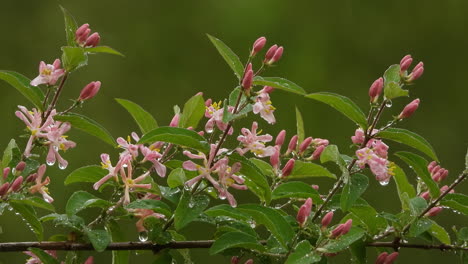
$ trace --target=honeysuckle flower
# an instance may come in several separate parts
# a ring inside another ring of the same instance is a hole
[[[408,81],[411,82],[416,80],[420,78],[422,75],[424,71],[424,66],[423,62],[419,62],[414,68],[412,72],[408,77]]]
[[[324,228],[328,227],[328,226],[331,222],[333,218],[334,214],[334,213],[335,212],[331,211],[329,212],[323,217],[321,222],[322,228]]]
[[[311,212],[312,204],[313,202],[311,198],[308,198],[305,202],[300,208],[297,214],[296,219],[300,227],[304,227],[305,223],[306,223],[309,216]]]
[[[375,262],[375,264],[384,264],[386,259],[388,255],[388,253],[386,252],[382,252],[377,258]]]
[[[10,189],[12,192],[16,192],[20,189],[21,185],[23,182],[23,176],[19,176],[19,177],[15,179],[12,183],[10,187]]]
[[[438,166],[436,161],[432,161],[428,166],[428,170],[431,175],[432,179],[437,182],[440,182],[445,179],[448,175],[449,171],[443,168],[439,165]]]
[[[137,188],[150,189],[152,185],[150,184],[141,184],[140,182],[144,180],[150,173],[150,170],[149,170],[138,177],[134,179],[133,178],[133,167],[130,159],[126,159],[127,162],[120,167],[120,174],[122,181],[124,184],[124,189],[123,204],[127,204],[130,203],[130,192]]]
[[[405,106],[405,107],[401,113],[399,114],[398,119],[401,119],[408,118],[413,115],[413,114],[417,109],[419,106],[420,100],[418,99],[416,99],[412,101],[412,102]]]
[[[319,159],[322,153],[326,146],[327,145],[322,145],[318,146],[312,154],[310,158],[310,159],[315,160]]]
[[[175,114],[171,121],[169,125],[171,127],[178,127],[180,118],[180,114]]]
[[[280,161],[280,150],[278,145],[276,145],[274,154],[270,156],[270,163],[274,169],[278,169]]]
[[[290,143],[289,141],[287,152],[286,151],[285,155],[289,155],[291,153],[296,150],[298,141],[298,137],[299,136],[295,135],[290,139]]]
[[[280,177],[284,178],[290,175],[295,165],[295,161],[294,159],[290,159],[285,165],[282,170],[281,173]]]
[[[219,160],[217,163],[215,171],[218,173],[219,181],[219,188],[218,190],[220,199],[224,199],[226,198],[232,207],[236,207],[237,203],[234,197],[228,190],[229,187],[240,190],[246,190],[248,186],[243,185],[245,180],[237,175],[235,174],[240,171],[241,167],[241,163],[233,163],[232,167],[228,166],[228,161],[229,161],[227,157]]]
[[[40,258],[30,251],[24,251],[23,253],[31,257],[27,260],[26,264],[43,264],[43,263],[40,259]],[[46,253],[56,259],[57,259],[57,252],[54,250],[45,250]]]
[[[438,215],[443,209],[442,207],[434,207],[430,209],[425,215],[425,216],[430,217]]]
[[[33,86],[37,86],[41,84],[54,85],[58,80],[65,72],[65,70],[60,68],[61,64],[60,60],[56,59],[53,63],[54,64],[47,64],[43,61],[40,62],[39,67],[39,75],[29,83]]]
[[[87,24],[84,24],[77,29],[75,33],[75,41],[80,45],[84,44],[89,36],[91,29],[89,28],[89,24],[85,23]]]
[[[148,209],[131,209],[131,211],[133,214],[135,216],[140,219],[135,223],[138,232],[143,232],[148,230],[144,227],[144,220],[149,217],[154,217],[160,219],[164,219],[165,217],[164,215],[157,213],[152,210]]]
[[[101,82],[99,81],[93,81],[85,86],[80,93],[78,100],[78,101],[82,101],[90,99],[94,97],[98,92],[101,86]]]
[[[152,168],[154,168],[154,169],[160,177],[165,177],[166,173],[166,167],[161,163],[160,162],[160,158],[162,158],[162,154],[159,153],[156,149],[152,149],[144,146],[140,146],[140,150],[144,157],[142,161],[142,163],[148,161],[152,162],[153,164]]]
[[[254,43],[252,48],[251,55],[249,56],[254,56],[261,50],[262,50],[266,43],[267,39],[264,37],[259,37]]]
[[[253,122],[251,130],[244,128],[241,129],[241,133],[244,134],[237,137],[237,140],[243,144],[243,148],[236,148],[237,152],[241,155],[243,155],[250,150],[255,156],[260,157],[265,157],[273,155],[275,152],[275,148],[272,146],[265,147],[265,142],[269,142],[274,138],[268,134],[262,135],[258,135],[261,131],[257,132],[258,125],[257,122]]]
[[[91,256],[90,257],[89,256],[83,264],[94,264],[94,258],[95,257]]]
[[[400,62],[400,72],[403,73],[409,68],[413,61],[411,55],[407,55],[403,57]]]
[[[68,122],[63,123],[57,121],[51,126],[47,127],[47,134],[45,135],[47,140],[46,145],[49,145],[49,149],[48,154],[46,160],[48,165],[54,165],[57,159],[59,164],[59,168],[64,169],[68,166],[68,162],[64,159],[63,159],[59,153],[59,150],[65,151],[76,146],[75,142],[67,140],[67,138],[64,134],[70,130],[71,126]]]
[[[275,141],[275,145],[281,147],[283,144],[285,140],[286,134],[286,130],[281,130],[278,134]]]
[[[386,159],[388,155],[388,149],[389,147],[381,140],[373,140],[371,144],[372,144],[373,151],[380,157],[384,158]]]
[[[0,186],[0,197],[2,197],[6,194],[7,194],[8,191],[10,187],[10,183],[8,182],[4,183],[4,184]]]
[[[35,181],[35,185],[31,186],[29,190],[31,194],[37,193],[36,192],[41,194],[42,195],[44,200],[49,203],[51,203],[55,200],[49,195],[48,189],[46,186],[50,183],[50,179],[48,176],[43,182],[42,179],[46,170],[46,165],[44,164],[38,168],[37,175]]]
[[[101,164],[103,169],[107,169],[108,170],[108,174],[102,178],[92,186],[96,190],[98,190],[102,184],[103,184],[108,180],[114,177],[117,182],[118,180],[118,173],[123,164],[127,164],[130,159],[131,161],[132,157],[130,154],[125,155],[121,155],[120,158],[115,167],[113,167],[110,158],[108,154],[105,153],[101,154]]]
[[[92,34],[86,39],[84,46],[87,47],[95,47],[99,44],[100,40],[100,36],[99,33],[96,32]]]
[[[304,139],[299,146],[299,155],[305,152],[310,145],[311,145],[313,139],[312,137],[308,137]]]
[[[251,89],[253,81],[254,74],[252,69],[252,65],[253,64],[249,63],[246,68],[245,71],[244,76],[241,83],[242,87],[245,91],[249,91]]]
[[[132,137],[137,143],[139,141],[139,137],[135,132],[131,132],[131,137],[129,136],[128,135],[127,140],[121,137],[117,138],[117,140],[118,146],[125,150],[119,155],[124,155],[129,154],[134,158],[138,157],[139,152],[138,154],[139,145],[137,144],[132,144],[131,141]]]
[[[330,238],[336,238],[342,235],[344,235],[348,233],[352,226],[352,219],[348,219],[345,223],[338,225],[331,233]]]
[[[256,98],[256,102],[253,106],[253,110],[254,114],[260,114],[260,116],[270,124],[274,124],[276,121],[275,117],[273,113],[275,111],[275,107],[272,106],[272,103],[270,99],[269,93],[267,87],[269,86],[267,86],[260,90],[257,94]]]
[[[278,61],[279,61],[279,60],[282,56],[284,49],[281,45],[280,47],[278,47],[275,51],[275,52],[270,60],[265,63],[268,65],[269,65],[273,64]]]
[[[375,175],[377,180],[383,184],[387,183],[393,174],[394,164],[388,161],[387,159],[380,156],[373,149],[366,147],[356,151],[356,153],[358,160],[356,163],[360,168],[364,168],[366,164],[368,165],[371,170],[371,172]]]
[[[2,172],[3,178],[5,181],[8,176],[11,170],[10,167],[5,167],[7,168],[4,168]]]
[[[275,44],[269,48],[265,55],[264,62],[265,63],[266,63],[272,59],[275,53],[278,48],[279,47]]]
[[[384,81],[382,77],[380,77],[380,78],[374,81],[369,90],[369,93],[370,101],[374,103],[377,101],[382,92],[383,88]]]
[[[214,129],[215,125],[222,131],[226,130],[229,124],[222,122],[224,109],[221,107],[222,103],[220,100],[220,102],[211,104],[211,100],[207,100],[207,104],[209,101],[209,105],[206,108],[205,113],[205,117],[209,118],[205,126],[205,131],[208,133],[212,133]],[[234,109],[234,107],[230,106],[228,106],[228,112],[233,113]],[[229,136],[230,135],[234,132],[232,126],[228,132]]]

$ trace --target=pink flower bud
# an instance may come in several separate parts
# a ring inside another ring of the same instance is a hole
[[[445,169],[441,169],[444,171],[441,173],[440,179],[441,177],[441,181],[443,181],[448,175],[449,171]]]
[[[310,214],[312,206],[312,202],[313,203],[311,198],[308,198],[305,202],[300,208],[297,215],[296,219],[299,225],[302,227],[304,226]]]
[[[6,180],[6,178],[7,178],[9,174],[11,169],[8,167],[7,167],[3,169],[3,179]]]
[[[87,260],[82,264],[93,264],[94,262],[94,257],[92,256],[88,257]]]
[[[370,101],[373,102],[377,101],[377,100],[381,94],[383,89],[383,86],[384,82],[382,77],[374,81],[369,90]]]
[[[100,36],[99,33],[96,32],[92,34],[86,39],[86,41],[84,45],[86,47],[95,47],[99,44],[100,40]]]
[[[321,222],[322,228],[326,228],[331,222],[333,218],[334,214],[333,211],[331,211],[327,213],[323,218]]]
[[[30,175],[26,178],[26,182],[28,183],[33,182],[35,181],[37,177],[37,173],[34,173]]]
[[[440,192],[442,193],[446,192],[449,188],[450,187],[446,185],[440,188]],[[450,193],[455,193],[455,192],[453,189],[448,192]]]
[[[341,224],[339,225],[334,229],[332,231],[330,235],[330,239],[331,237],[332,239],[337,237],[341,235],[342,229],[343,231],[344,226],[345,225]]]
[[[308,138],[304,139],[302,143],[300,144],[299,149],[299,154],[302,154],[310,145],[313,139],[312,137],[306,137]]]
[[[15,171],[18,173],[22,172],[25,168],[26,167],[26,163],[24,161],[20,161],[15,168]]]
[[[239,262],[239,257],[235,256],[234,255],[231,259],[231,264],[238,264]]]
[[[420,197],[421,197],[427,201],[430,199],[430,193],[427,191],[422,193],[421,192]]]
[[[279,165],[279,159],[280,161],[279,155],[280,157],[280,152],[278,147],[276,147],[276,149],[273,155],[270,156],[270,164],[271,164],[273,168],[278,169]]]
[[[290,140],[286,154],[287,155],[289,154],[296,149],[298,140],[298,136],[296,135],[294,135]]]
[[[272,58],[266,63],[269,65],[270,65],[280,60],[281,56],[282,58],[283,50],[284,50],[282,46],[281,46],[276,49],[274,54]]]
[[[205,101],[205,106],[209,107],[212,103],[212,99],[210,98]]]
[[[254,42],[251,54],[251,56],[255,56],[260,50],[262,50],[266,43],[267,39],[264,37],[260,37]]]
[[[423,62],[419,62],[415,67],[409,77],[409,81],[414,81],[420,78],[422,75],[424,71],[424,66]]]
[[[286,177],[290,175],[293,169],[295,164],[295,160],[294,159],[290,159],[283,168],[282,171],[282,177]]]
[[[205,132],[204,131],[201,131],[197,132],[199,135],[204,136]]]
[[[254,263],[253,259],[250,259],[248,260],[243,264],[253,264]]]
[[[78,28],[75,33],[75,39],[78,44],[85,42],[89,35],[91,31],[89,28],[89,24],[84,24]]]
[[[437,173],[432,174],[432,179],[436,182],[440,182],[442,181],[442,177],[443,169],[441,169],[436,172]]]
[[[319,189],[319,185],[311,185],[312,188],[318,191]]]
[[[23,182],[23,176],[19,176],[19,177],[15,179],[11,185],[10,189],[14,192],[18,191],[20,189],[21,185]]]
[[[438,215],[443,209],[442,207],[434,207],[430,209],[425,215],[428,217],[430,217]]]
[[[194,96],[203,96],[203,92],[199,92]]]
[[[273,57],[275,53],[278,48],[279,47],[275,44],[276,45],[271,46],[267,52],[266,51],[264,62],[266,62],[270,61]]]
[[[268,86],[264,86],[262,90],[262,91],[266,93],[270,93],[274,91],[274,87]]]
[[[435,161],[433,161],[429,163],[427,167],[428,170],[431,174],[432,172],[432,170],[437,166],[437,162]]]
[[[171,127],[178,127],[180,118],[180,114],[175,114],[169,125]]]
[[[406,55],[405,58],[404,56],[400,62],[400,72],[402,73],[406,71],[410,66],[412,64],[413,60],[411,56],[412,55]]]
[[[275,145],[281,147],[283,144],[285,140],[286,132],[285,130],[281,130],[278,134],[276,138]]]
[[[245,75],[242,81],[242,86],[246,91],[250,90],[252,85],[253,79],[253,72],[251,68],[250,70],[246,71]]]
[[[101,86],[101,82],[99,81],[93,81],[95,82],[91,82],[83,88],[78,99],[78,101],[82,101],[90,99],[94,97],[98,92]]]
[[[326,146],[324,145],[320,145],[322,146],[317,147],[315,151],[313,153],[311,157],[312,160],[316,160],[319,159],[322,153]]]
[[[344,235],[348,233],[352,226],[352,221],[353,223],[352,219],[349,219],[343,224],[344,226],[341,232],[341,235]]]
[[[5,195],[7,192],[10,186],[11,185],[7,182],[3,184],[0,188],[0,197]]]
[[[437,165],[433,167],[432,168],[430,171],[431,175],[433,175],[437,173],[440,169],[442,169],[440,165]]]
[[[388,253],[386,252],[382,252],[377,258],[375,262],[375,264],[385,264],[385,261],[388,255]]]
[[[249,63],[246,67],[244,71],[244,77],[247,72],[252,70],[253,72],[253,68],[252,63]]]
[[[409,117],[413,115],[413,114],[419,106],[420,100],[418,99],[416,99],[414,100],[406,106],[405,107],[398,117],[400,119],[408,118]]]
[[[391,264],[396,260],[399,255],[399,253],[398,252],[394,252],[390,254],[386,257],[384,264]]]

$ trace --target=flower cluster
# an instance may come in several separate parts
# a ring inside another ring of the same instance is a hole
[[[61,68],[61,60],[57,59],[52,63],[54,64],[47,64],[43,61],[40,62],[39,67],[39,75],[29,83],[33,86],[37,86],[42,84],[51,85],[55,85],[58,80],[59,79],[64,75],[65,71],[65,70]]]
[[[442,181],[447,178],[449,171],[443,168],[439,165],[438,165],[436,161],[432,161],[432,162],[428,164],[427,168],[432,178],[436,183],[440,183]],[[426,213],[426,216],[430,216],[429,217],[438,215],[443,209],[444,208],[440,206],[436,206],[432,208]],[[431,199],[429,191],[425,191],[420,194],[420,198],[421,197],[428,201]],[[445,185],[440,188],[440,193],[444,193],[448,191],[449,190],[449,186]],[[449,193],[453,193],[455,192],[452,188],[449,192]],[[436,197],[431,197],[434,198],[438,198]]]

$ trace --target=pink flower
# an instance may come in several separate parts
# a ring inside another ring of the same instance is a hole
[[[251,89],[253,81],[254,74],[252,68],[252,64],[250,63],[247,67],[247,68],[242,81],[242,87],[243,89],[248,91]]]
[[[266,63],[272,59],[274,55],[278,48],[279,47],[275,44],[276,45],[271,46],[268,50],[265,55],[264,63]]]
[[[259,136],[257,132],[258,124],[255,122],[253,122],[251,130],[244,128],[241,129],[241,133],[244,135],[238,136],[237,140],[241,142],[244,148],[238,148],[236,149],[240,155],[244,155],[246,152],[251,151],[255,156],[260,157],[265,157],[273,155],[275,153],[275,149],[273,146],[265,147],[265,143],[270,141],[273,139],[271,135],[268,134]]]
[[[269,94],[266,89],[269,86],[265,86],[265,88],[264,88],[257,93],[256,102],[253,107],[253,111],[255,115],[256,114],[260,113],[260,116],[270,124],[274,124],[276,121],[275,117],[273,113],[275,111],[275,107],[272,106],[272,102],[271,102]]]
[[[355,130],[355,135],[351,137],[353,144],[359,144],[359,145],[363,143],[365,139],[365,134],[362,128],[359,128]]]
[[[296,150],[298,141],[298,137],[299,136],[295,135],[290,139],[290,143],[289,141],[287,152],[286,151],[285,155],[289,155],[291,153]]]
[[[117,182],[119,180],[118,179],[117,175],[121,168],[123,164],[125,164],[130,160],[132,159],[131,155],[121,155],[119,160],[115,167],[112,166],[109,155],[105,153],[101,154],[101,158],[102,162],[101,163],[103,169],[107,169],[108,170],[108,174],[102,178],[92,186],[96,190],[98,190],[102,184],[103,184],[108,180],[114,177]]]
[[[133,178],[133,167],[130,159],[126,159],[127,162],[120,167],[120,174],[122,181],[124,185],[124,189],[123,204],[125,205],[129,203],[130,203],[130,192],[131,192],[136,188],[150,189],[152,185],[150,184],[143,184],[139,182],[143,181],[150,174],[150,170],[149,170],[138,177],[134,179]]]
[[[375,140],[371,142],[373,143],[372,144],[373,150],[378,156],[386,159],[388,155],[388,145],[386,145],[383,141],[379,140]]]
[[[160,158],[161,160],[162,156],[159,152],[154,149],[149,148],[147,147],[141,146],[140,149],[141,153],[144,155],[144,159],[141,161],[144,162],[149,161],[153,163],[153,167],[154,169],[160,177],[165,177],[166,173],[166,167],[161,163],[160,162]]]
[[[344,235],[348,233],[352,226],[352,219],[348,219],[344,224],[341,224],[336,227],[331,233],[330,238],[336,238],[342,235]]]
[[[128,135],[127,140],[121,137],[117,138],[117,140],[116,140],[120,148],[124,149],[124,153],[123,151],[120,155],[124,155],[129,154],[134,158],[138,157],[138,150],[140,145],[136,144],[132,144],[131,141],[132,138],[137,142],[139,141],[139,136],[134,132],[131,133],[131,137],[129,136]]]
[[[40,62],[39,67],[39,75],[29,83],[33,86],[37,86],[41,84],[54,85],[58,80],[65,72],[65,70],[60,68],[61,64],[60,60],[56,59],[53,63],[54,64],[47,64],[43,61]]]
[[[408,77],[408,81],[412,82],[420,78],[422,75],[424,71],[424,66],[423,62],[419,62],[414,68],[412,72]]]
[[[375,175],[377,180],[382,184],[386,184],[394,173],[393,172],[394,167],[393,163],[389,162],[386,158],[381,157],[379,154],[386,154],[383,149],[384,147],[382,144],[377,151],[373,148],[372,149],[368,147],[363,148],[356,151],[356,155],[359,160],[355,163],[361,168],[365,168],[366,163],[371,170],[371,172]]]
[[[154,217],[160,219],[164,219],[165,217],[164,215],[157,213],[156,214],[153,210],[147,209],[131,209],[131,211],[133,214],[135,216],[140,219],[136,222],[136,227],[138,232],[142,232],[147,231],[145,227],[144,226],[144,220],[149,217]]]
[[[35,180],[36,184],[30,187],[29,191],[32,195],[33,194],[37,192],[41,194],[42,194],[44,200],[49,203],[51,203],[55,200],[49,195],[48,189],[46,186],[50,183],[50,179],[48,176],[42,183],[42,179],[45,173],[46,169],[46,165],[44,164],[38,168],[37,176]]]
[[[283,144],[285,140],[286,134],[286,130],[281,130],[278,134],[275,141],[275,145],[281,147]]]
[[[207,133],[212,133],[214,129],[215,125],[222,131],[226,130],[228,126],[228,124],[223,122],[223,114],[224,110],[221,106],[222,104],[221,100],[220,102],[211,104],[211,100],[207,100],[207,104],[205,112],[205,117],[209,118],[205,126],[205,129]],[[228,112],[233,113],[234,109],[234,107],[230,106],[228,106]],[[234,132],[232,126],[228,132],[229,136],[230,135]]]
[[[24,251],[23,253],[31,257],[27,260],[26,264],[40,264],[44,263],[40,260],[40,258],[30,251]],[[57,252],[54,250],[45,250],[45,252],[54,258],[57,259]]]
[[[282,56],[284,50],[282,46],[281,46],[277,48],[274,53],[270,60],[267,61],[266,64],[269,65],[273,64],[278,61],[279,61],[279,60]]]
[[[95,32],[96,33],[91,34],[86,40],[84,44],[85,47],[95,47],[99,44],[100,40],[100,36],[99,33]]]
[[[75,142],[67,140],[64,134],[69,131],[71,127],[70,123],[62,123],[57,121],[52,125],[47,128],[47,133],[45,136],[48,141],[44,144],[49,145],[49,151],[46,160],[48,165],[50,166],[55,164],[56,160],[58,160],[60,169],[64,169],[68,166],[68,162],[62,158],[59,153],[59,149],[65,151],[76,146]]]
[[[243,185],[245,180],[237,175],[235,174],[240,171],[241,167],[241,163],[233,163],[232,167],[228,166],[228,158],[226,157],[219,160],[216,164],[214,172],[217,172],[219,177],[219,188],[217,188],[219,193],[219,198],[223,199],[227,198],[228,201],[232,207],[236,207],[237,203],[234,197],[228,190],[229,187],[240,190],[246,190],[248,186]]]

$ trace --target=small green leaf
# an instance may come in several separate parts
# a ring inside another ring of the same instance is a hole
[[[412,237],[417,237],[431,228],[432,224],[433,221],[430,220],[426,218],[422,218],[417,220],[410,226],[409,232],[409,236]]]
[[[77,44],[75,40],[75,33],[78,27],[76,22],[72,15],[64,8],[61,5],[60,7],[64,16],[65,28],[67,43],[70,46],[76,46]]]
[[[81,67],[86,66],[88,62],[88,58],[87,54],[83,48],[79,47],[78,47],[64,46],[66,47],[62,47],[63,54],[62,55],[62,61],[64,69],[68,72],[71,72]]]
[[[109,132],[101,125],[95,121],[83,115],[78,114],[74,113],[70,113],[68,114],[54,117],[54,120],[68,122],[72,125],[73,128],[76,128],[82,131],[98,138],[112,146],[116,146],[115,140]]]
[[[293,82],[283,78],[277,77],[267,77],[255,76],[253,80],[253,84],[255,85],[270,86],[280,90],[301,95],[305,95],[306,91],[301,87]]]
[[[396,183],[399,197],[403,206],[403,201],[402,197],[403,193],[407,193],[408,197],[412,198],[416,196],[416,192],[414,188],[408,181],[407,177],[405,173],[401,168],[396,165],[394,165],[394,175],[393,177]]]
[[[28,248],[28,250],[38,257],[42,264],[59,264],[59,261],[51,255],[48,254],[48,253],[41,249],[35,248]]]
[[[388,139],[393,141],[407,145],[416,149],[424,153],[433,159],[433,160],[438,161],[438,159],[431,145],[423,138],[417,134],[408,130],[397,128],[389,128],[385,130],[378,133],[377,136],[384,139]]]
[[[348,210],[351,212],[362,221],[371,235],[376,235],[387,228],[387,222],[385,218],[379,216],[376,210],[361,198],[358,198],[354,205]]]
[[[245,233],[239,232],[228,232],[219,237],[212,245],[209,251],[210,255],[214,255],[219,253],[227,249],[232,248],[242,248],[251,249],[262,252],[264,248],[256,238]]]
[[[383,77],[384,77],[385,82],[396,82],[396,83],[400,82],[400,65],[398,64],[393,64],[395,65],[391,65],[385,72]]]
[[[106,224],[107,229],[110,233],[111,237],[111,242],[123,242],[127,240],[127,239],[119,224],[114,220],[109,220]],[[127,264],[129,263],[130,251],[112,251],[112,264]]]
[[[340,154],[337,146],[335,145],[328,145],[323,151],[321,155],[320,156],[320,161],[321,163],[325,163],[330,161],[335,163],[339,166],[343,173],[348,174],[348,171],[346,166],[346,162]]]
[[[346,234],[336,239],[332,240],[330,240],[323,248],[319,248],[316,250],[323,252],[332,253],[336,253],[341,251],[347,248],[356,241],[360,239],[365,235],[365,231],[363,229],[356,227],[352,227],[350,231]]]
[[[253,218],[257,225],[264,225],[278,241],[282,246],[286,247],[293,237],[294,236],[294,232],[290,224],[286,220],[279,212],[278,210],[270,208],[255,204],[243,204],[238,207],[239,210],[249,215]]]
[[[428,163],[425,159],[418,155],[408,152],[401,151],[394,154],[401,159],[410,166],[426,185],[428,188],[432,197],[436,198],[440,195],[440,191],[437,185],[432,179],[427,168]]]
[[[305,240],[303,240],[297,244],[294,250],[289,256],[286,261],[285,264],[308,264],[315,263],[321,260],[321,256],[319,255],[314,251],[313,250],[311,245],[309,241]]]
[[[368,126],[366,117],[362,110],[352,101],[347,97],[332,93],[324,92],[316,93],[306,95],[306,97],[312,99],[325,103],[334,108],[350,119],[364,129]]]
[[[180,118],[179,127],[186,128],[191,127],[195,130],[197,128],[198,124],[204,115],[205,111],[205,102],[203,98],[202,94],[197,94],[189,99],[185,104],[183,110],[182,114]]]
[[[24,76],[16,72],[10,71],[6,71],[0,70],[0,79],[5,81],[16,89],[38,109],[42,111],[43,109],[42,101],[44,100],[44,95],[41,89],[37,87],[30,85],[31,80]]]
[[[11,139],[4,151],[2,159],[2,168],[10,167],[15,167],[19,160],[17,162],[18,157],[16,156],[21,156],[20,150],[19,149],[14,139]]]
[[[428,231],[429,234],[440,241],[440,242],[444,244],[449,245],[451,244],[451,240],[449,235],[445,229],[436,223],[437,222],[432,221],[432,223],[431,227]]]
[[[106,230],[88,230],[90,229],[86,230],[86,234],[94,248],[97,252],[103,252],[111,242],[111,238],[109,234]]]
[[[141,131],[143,134],[155,129],[159,127],[156,121],[150,113],[149,113],[140,106],[137,104],[131,101],[123,99],[120,99],[116,98],[115,100],[127,110],[134,119],[139,127]]]
[[[345,212],[349,210],[360,196],[362,195],[367,188],[369,184],[369,180],[367,176],[360,174],[354,174],[346,184],[343,189],[340,202],[341,206],[341,209]]]
[[[286,178],[289,179],[307,178],[314,177],[327,177],[329,178],[336,179],[336,176],[324,167],[314,163],[299,161],[300,160],[296,161],[292,173]]]
[[[162,214],[168,217],[172,216],[172,210],[167,204],[163,202],[158,200],[153,200],[146,199],[142,200],[137,200],[129,204],[124,208],[131,209],[149,209]]]
[[[171,143],[178,145],[183,146],[204,152],[208,152],[209,148],[208,144],[203,137],[194,131],[183,128],[171,127],[160,127],[147,133],[140,139],[139,144],[149,143],[153,143],[157,141],[161,141]]]
[[[427,203],[425,199],[421,197],[418,196],[411,199],[410,200],[410,207],[412,216],[416,217],[420,215],[427,207]]]
[[[402,89],[400,85],[398,83],[394,82],[386,82],[384,88],[384,92],[385,98],[391,100],[400,97],[404,96],[408,96],[409,94],[408,90],[406,90]]]
[[[208,197],[204,195],[193,196],[188,192],[184,192],[180,200],[175,212],[174,216],[174,220],[176,231],[181,229],[201,215],[202,213],[209,204],[210,201]]]
[[[240,93],[242,93],[242,88],[239,86],[238,86],[230,93],[229,98],[229,105],[231,106],[235,106],[236,104]],[[240,99],[239,105],[240,105],[244,104],[247,99],[246,100],[246,96],[242,96],[241,101]]]
[[[208,34],[207,35],[208,37],[220,54],[231,68],[234,72],[238,79],[241,79],[243,76],[244,68],[242,63],[237,55],[224,43],[220,40]]]
[[[66,185],[73,183],[86,182],[90,183],[94,183],[100,180],[100,179],[108,174],[108,171],[99,166],[95,165],[91,165],[93,166],[87,166],[79,168],[74,171],[67,176],[64,183]]]
[[[43,236],[43,228],[41,223],[37,217],[36,212],[32,206],[26,204],[20,203],[14,201],[10,201],[9,204],[12,207],[14,211],[20,215],[23,219],[30,227],[31,231],[33,231],[40,242],[42,240]]]
[[[187,179],[183,168],[178,168],[174,170],[172,170],[167,179],[167,183],[169,187],[174,188],[183,185]]]
[[[29,197],[28,197],[24,199],[11,199],[8,201],[20,204],[30,205],[35,207],[40,208],[51,211],[55,211],[55,209],[53,205],[49,203],[48,203],[41,198],[35,196]]]
[[[313,188],[309,185],[303,182],[293,181],[291,182],[287,182],[280,185],[273,190],[272,195],[272,200],[284,198],[304,198],[302,199],[312,198],[314,204],[319,204],[323,203],[322,199],[320,198],[320,194]]]
[[[90,53],[105,53],[109,54],[118,55],[124,57],[124,55],[118,51],[110,47],[106,46],[99,46],[95,47],[85,48],[85,52]]]
[[[298,144],[299,144],[304,140],[305,136],[304,124],[303,119],[301,113],[297,107],[296,108],[296,124],[298,139]]]
[[[449,207],[454,210],[458,212],[465,214],[463,215],[468,215],[468,196],[465,195],[460,193],[449,193],[444,197],[440,203],[442,205]]]
[[[235,219],[243,221],[247,220],[251,219],[250,218],[247,214],[243,213],[237,209],[225,204],[221,204],[210,208],[204,212],[207,215],[212,217],[223,216],[229,217]]]
[[[357,264],[363,264],[367,263],[367,259],[366,244],[364,241],[360,240],[357,241],[350,245],[350,250],[352,257],[352,263]]]
[[[100,199],[93,195],[87,192],[83,191],[80,191],[73,193],[68,200],[67,204],[66,205],[66,213],[70,216],[77,214],[80,211],[87,208],[94,207],[98,207],[105,208],[110,206],[111,204],[110,202]]]
[[[272,176],[273,172],[273,167],[268,163],[262,160],[255,158],[250,158],[249,160],[261,171],[263,175],[268,176]]]
[[[23,176],[25,176],[29,175],[37,170],[41,164],[40,165],[39,161],[29,158],[27,158],[24,160],[26,164],[25,168],[22,173]],[[22,157],[20,156],[19,156],[20,158]]]
[[[458,240],[463,241],[468,241],[468,227],[464,227],[462,228],[458,231],[457,236]]]

